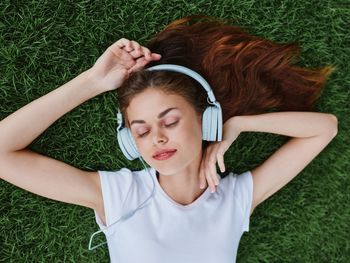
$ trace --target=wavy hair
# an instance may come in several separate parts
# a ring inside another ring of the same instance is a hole
[[[201,74],[210,85],[216,98],[221,104],[224,122],[233,116],[259,114],[275,109],[283,111],[311,111],[321,94],[327,78],[334,69],[334,66],[326,66],[322,68],[312,69],[294,65],[300,54],[300,48],[297,43],[291,43],[281,44],[249,34],[241,27],[229,24],[229,20],[221,20],[217,18],[204,15],[192,15],[173,21],[153,37],[146,45],[151,51],[163,55],[160,60],[150,62],[146,67],[169,63],[185,66]],[[165,71],[150,71],[140,70],[131,74],[117,91],[120,108],[127,121],[126,109],[133,97],[147,88],[155,88],[168,93],[178,94],[184,97],[196,110],[201,115],[207,105],[205,90],[192,78],[180,73]]]

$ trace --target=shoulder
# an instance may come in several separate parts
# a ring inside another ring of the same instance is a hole
[[[134,175],[147,173],[147,170],[151,168],[146,168],[138,170],[133,170],[127,167],[123,167],[115,170],[98,170],[99,173],[119,174],[128,175]]]
[[[99,170],[97,171],[101,179],[110,180],[119,180],[123,178],[126,179],[126,178],[130,178],[138,172],[136,171],[134,171],[126,167],[121,168],[116,170]]]
[[[98,172],[102,186],[104,189],[109,188],[119,188],[124,186],[130,186],[134,184],[138,185],[142,184],[146,181],[148,181],[150,171],[147,169],[137,170],[133,170],[129,168],[125,167],[124,167],[117,170],[98,170]]]
[[[221,177],[221,182],[227,187],[227,191],[233,193],[235,199],[240,203],[247,201],[248,203],[251,198],[253,190],[253,180],[251,172],[249,170],[241,173],[236,173],[232,171],[228,172],[223,178],[221,173],[220,175],[222,178]]]
[[[135,172],[130,169],[126,167],[124,167],[114,170],[99,170],[97,171],[101,174],[109,174],[107,175],[115,174],[119,174],[124,175],[133,174],[131,173]]]
[[[251,187],[250,186],[252,182],[252,175],[250,170],[237,174],[233,174],[233,177],[237,186],[247,187]]]
[[[235,189],[240,187],[244,187],[250,186],[248,185],[252,183],[252,175],[250,171],[249,170],[238,174],[232,171],[226,171],[223,173],[219,173],[221,180],[223,180],[231,183]]]

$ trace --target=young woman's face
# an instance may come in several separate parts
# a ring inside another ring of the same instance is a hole
[[[139,152],[144,160],[163,175],[172,174],[180,171],[191,163],[201,153],[202,143],[202,131],[201,116],[197,114],[192,106],[184,99],[178,95],[170,95],[150,87],[132,99],[127,110],[129,126]],[[166,160],[158,160],[153,157],[156,152],[163,149],[172,150],[176,149],[176,153]],[[177,108],[170,110],[168,108]]]

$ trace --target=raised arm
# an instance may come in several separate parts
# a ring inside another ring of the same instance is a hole
[[[161,58],[155,54],[150,54],[149,50],[140,46],[137,42],[128,40],[123,38],[117,41],[106,50],[91,69],[85,71],[64,85],[37,99],[21,108],[4,119],[0,123],[0,177],[6,181],[31,192],[51,199],[84,206],[100,211],[101,218],[103,218],[103,202],[100,183],[97,172],[87,172],[46,156],[34,152],[26,148],[30,143],[59,118],[80,104],[101,93],[118,88],[130,72],[140,69],[150,61]]]
[[[251,171],[253,178],[253,200],[251,208],[251,214],[254,208],[283,187],[305,168],[330,142],[334,138],[337,133],[337,120],[336,116],[328,113],[306,112],[275,112],[265,114],[246,116],[238,116],[237,121],[241,131],[247,131],[266,132],[284,135],[293,137],[260,165]]]
[[[243,131],[268,132],[288,136],[292,138],[260,165],[251,171],[253,179],[253,199],[250,212],[252,213],[256,206],[283,187],[311,162],[329,143],[334,138],[337,133],[337,120],[336,116],[328,113],[306,112],[275,112],[256,115],[239,116],[235,116],[227,120],[224,125],[223,132],[223,140],[219,142],[214,142],[205,149],[204,156],[201,162],[200,179],[203,185],[206,179],[211,187],[215,192],[215,187],[219,182],[216,171],[216,163],[217,161],[222,173],[225,169],[224,158],[224,154],[239,135]]]

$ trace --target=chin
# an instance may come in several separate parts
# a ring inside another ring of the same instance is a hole
[[[170,176],[178,173],[184,170],[189,165],[193,162],[193,160],[189,160],[191,161],[181,162],[167,163],[163,163],[151,166],[153,167],[163,176]]]
[[[161,163],[156,163],[158,162],[151,157],[151,159],[146,159],[142,157],[142,158],[149,166],[153,168],[157,171],[163,175],[172,174],[175,170],[169,167],[169,164],[168,166]]]
[[[153,165],[152,167],[157,171],[163,176],[170,176],[177,172],[178,172],[179,169],[168,167],[161,166],[161,167],[158,165]]]
[[[176,173],[177,173],[183,169],[182,165],[178,165],[178,164],[174,162],[175,163],[168,163],[164,162],[160,161],[162,162],[156,163],[152,162],[152,167],[161,174],[165,176],[170,176]]]

